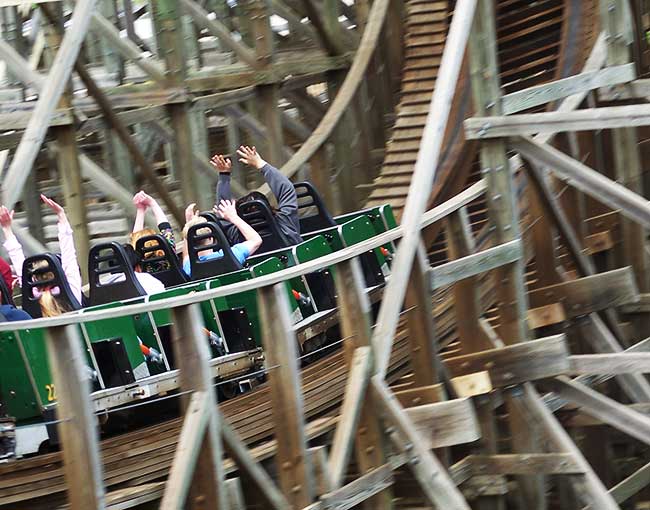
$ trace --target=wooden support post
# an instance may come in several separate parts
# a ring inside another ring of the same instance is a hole
[[[22,199],[26,212],[29,231],[40,243],[45,244],[45,239],[43,227],[43,217],[41,209],[41,204],[39,188],[36,176],[36,172],[30,172],[26,182],[25,190]]]
[[[73,125],[54,126],[51,129],[59,149],[57,153],[57,166],[63,190],[64,203],[69,222],[73,232],[78,261],[83,279],[87,281],[87,259],[90,246],[86,210],[76,136],[76,131]],[[52,54],[60,52],[63,37],[59,35],[62,28],[63,18],[62,8],[56,10],[57,14],[53,14],[55,9],[46,11],[52,14],[49,20],[50,24],[43,28],[47,43]],[[68,83],[60,97],[58,104],[59,108],[70,108],[72,104],[72,81],[68,79]]]
[[[297,356],[297,341],[294,333],[286,296],[286,288],[283,284],[259,289],[258,296],[261,323],[263,327],[262,335],[267,365],[275,432],[278,442],[276,460],[281,489],[289,501],[295,508],[304,508],[313,502],[315,489],[312,470],[307,451],[303,402]]]
[[[278,104],[280,99],[278,83],[268,85],[260,85],[257,90],[258,95],[260,118],[267,131],[267,137],[265,151],[266,156],[275,166],[279,166],[286,161],[283,149],[284,141]],[[273,35],[270,24],[270,12],[266,3],[259,0],[248,0],[248,8],[252,22],[251,27],[255,41],[255,49],[257,66],[261,68],[268,67],[274,60],[274,52]]]
[[[470,69],[475,110],[478,115],[490,114],[501,115],[502,103],[497,57],[495,13],[495,2],[490,0],[479,2],[470,39]],[[488,183],[487,197],[489,218],[494,231],[494,242],[500,244],[521,237],[514,184],[505,145],[501,140],[482,142],[480,156],[482,172]],[[506,344],[527,340],[529,336],[526,318],[527,304],[523,256],[519,261],[495,270],[496,291],[500,319],[499,334]],[[534,424],[506,398],[508,404],[512,446],[515,452],[537,452],[541,446],[535,434]],[[543,476],[517,478],[528,509],[545,509],[547,504]]]
[[[49,362],[57,397],[57,406],[58,430],[62,447],[64,471],[70,510],[103,510],[105,507],[102,468],[100,461],[97,421],[92,411],[90,399],[90,386],[85,369],[85,359],[78,327],[74,325],[53,327],[46,330],[46,340]]]
[[[339,264],[334,273],[341,320],[341,335],[346,339],[343,349],[350,376],[353,372],[355,353],[359,347],[370,347],[370,303],[364,289],[362,273],[357,258]],[[345,420],[358,421],[355,443],[356,459],[361,475],[381,466],[386,462],[384,441],[380,423],[373,410],[373,399],[369,396],[358,411],[355,407],[344,408]],[[334,445],[331,454],[330,466],[334,489],[341,487],[347,465],[348,445],[355,427],[349,427],[347,431],[339,427],[336,432]],[[391,491],[387,489],[367,501],[366,508],[391,508]],[[364,375],[367,380],[375,370],[373,356],[370,352],[371,360],[369,370]],[[344,404],[354,398],[354,387],[350,387],[351,394],[348,398],[348,387]],[[350,380],[349,385],[360,384],[360,382]],[[359,411],[358,420],[352,420]]]
[[[405,297],[405,308],[410,311],[407,312],[408,335],[411,354],[411,365],[413,372],[415,386],[428,386],[438,382],[440,378],[437,369],[436,334],[433,321],[432,298],[428,275],[428,266],[425,247],[421,244],[414,260]]]
[[[173,308],[174,330],[173,347],[179,370],[180,388],[183,392],[192,391],[206,394],[208,419],[202,445],[199,452],[185,508],[189,510],[215,510],[228,509],[224,484],[225,479],[220,431],[220,420],[215,407],[216,397],[209,366],[210,355],[207,341],[201,327],[202,322],[199,304]],[[182,402],[186,417],[191,399],[183,397]]]
[[[331,174],[327,149],[325,146],[317,150],[309,161],[310,169],[310,176],[311,180],[319,191],[327,207],[333,214],[337,214],[341,212],[336,200],[332,191]]]
[[[120,84],[125,76],[124,61],[120,54],[115,49],[112,43],[104,36],[99,36],[99,46],[102,52],[104,67]],[[100,11],[105,18],[114,26],[119,26],[117,4],[116,0],[99,0],[100,6]]]
[[[492,347],[491,343],[486,340],[479,323],[482,313],[478,284],[478,277],[474,276],[455,283],[453,287],[456,325],[461,345],[461,352],[470,353],[481,351]],[[476,248],[466,208],[461,208],[447,218],[446,236],[450,259],[455,259],[467,256],[475,253]]]
[[[170,87],[183,87],[183,81],[186,77],[187,66],[182,34],[182,23],[179,3],[173,0],[153,0],[151,4],[154,24],[158,32],[156,38],[159,50],[163,55],[166,68],[166,84]],[[173,130],[176,155],[176,161],[178,165],[176,178],[180,181],[183,201],[185,204],[196,202],[197,192],[192,152],[192,143],[189,116],[189,105],[185,103],[168,104],[171,126]]]
[[[110,169],[117,180],[124,188],[133,192],[135,189],[134,171],[131,163],[131,159],[126,148],[119,138],[112,129],[104,129],[103,134],[104,164],[106,168]]]

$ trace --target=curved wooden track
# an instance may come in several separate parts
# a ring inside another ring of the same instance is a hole
[[[594,36],[594,2],[575,0],[544,0],[532,3],[525,0],[501,0],[498,5],[499,46],[502,64],[501,77],[505,94],[569,74],[579,68],[590,49]],[[387,146],[384,164],[367,205],[390,203],[399,215],[404,205],[443,49],[449,14],[453,9],[452,1],[408,0],[407,5],[407,31],[405,39],[405,59],[400,102],[392,136]],[[160,480],[164,479],[171,464],[180,426],[178,419],[104,440],[102,444],[105,483],[112,501],[121,501],[124,508],[160,494]],[[65,503],[65,489],[60,453],[53,453],[0,466],[0,507],[10,509],[52,509]],[[465,72],[457,93],[444,156],[430,200],[430,205],[442,201],[477,179],[476,150],[463,139],[462,120],[471,113],[469,84]],[[340,353],[334,353],[303,370],[303,389],[307,416],[310,421],[307,433],[313,437],[332,429],[345,386],[346,372]],[[263,387],[221,405],[222,412],[260,459],[273,455],[272,422],[267,387]],[[452,296],[446,292],[435,296],[436,325],[441,344],[450,352],[457,351]],[[406,327],[402,322],[399,329],[391,363],[391,380],[408,384],[408,348]],[[489,242],[485,227],[487,223],[484,203],[477,201],[469,210],[474,229],[484,244]],[[444,236],[437,229],[431,235],[430,256],[434,265],[447,259]],[[531,221],[525,216],[522,220],[524,230]],[[483,285],[483,292],[488,295],[491,285]],[[534,279],[534,266],[528,277]]]

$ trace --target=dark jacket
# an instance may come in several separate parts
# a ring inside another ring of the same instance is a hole
[[[274,214],[279,227],[290,243],[295,244],[302,242],[298,213],[298,202],[296,192],[291,181],[276,168],[268,163],[260,170],[278,203],[278,209]],[[222,200],[233,200],[230,184],[230,174],[221,173],[216,188],[217,205]],[[243,238],[235,226],[227,222],[222,222],[227,238],[231,244],[242,242]]]

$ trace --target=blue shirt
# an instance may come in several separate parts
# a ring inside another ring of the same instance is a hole
[[[12,321],[31,320],[32,318],[28,313],[11,305],[0,305],[0,313],[5,317],[7,321]]]
[[[250,255],[249,249],[245,243],[239,243],[232,246],[231,250],[235,258],[242,264],[245,262]],[[199,260],[202,261],[218,259],[223,257],[223,250],[219,250],[210,254],[199,256]],[[191,264],[188,257],[183,263],[183,271],[189,276],[191,276]]]

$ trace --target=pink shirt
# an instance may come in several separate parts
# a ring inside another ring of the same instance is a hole
[[[81,303],[82,299],[82,281],[74,244],[73,232],[69,223],[65,221],[58,223],[58,239],[61,252],[61,261],[63,270],[71,290],[76,299]],[[6,239],[3,245],[9,256],[17,276],[17,281],[18,285],[22,285],[22,269],[25,258],[22,247],[15,236],[11,236]]]

